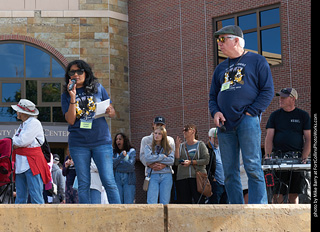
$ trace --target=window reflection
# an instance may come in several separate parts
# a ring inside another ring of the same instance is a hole
[[[0,77],[9,77],[7,78],[16,77],[23,77],[24,75],[24,45],[22,44],[13,43],[10,43],[6,44],[0,44],[0,68],[1,72],[0,73]]]
[[[252,13],[254,14],[250,14],[238,17],[238,22],[239,26],[243,31],[245,30],[252,29],[257,27],[256,13]]]
[[[39,113],[38,117],[39,121],[44,122],[50,122],[51,120],[51,111],[50,107],[38,107]]]
[[[217,22],[217,30],[219,30],[224,27],[230,25],[234,25],[235,23],[234,18],[232,18],[223,20]]]
[[[276,24],[280,23],[280,17],[279,8],[274,8],[276,9],[272,9],[260,12],[260,21],[261,27],[269,25]]]
[[[18,102],[21,98],[21,84],[19,83],[2,83],[2,102]]]
[[[38,104],[37,93],[37,81],[33,80],[27,80],[26,83],[26,98],[31,101],[35,104],[37,105]]]
[[[53,116],[54,114],[53,122],[65,122],[65,119],[62,112],[62,108],[60,107],[53,107]]]
[[[52,77],[57,77],[59,78],[64,77],[65,73],[65,71],[63,67],[54,59],[52,59]]]
[[[10,107],[0,107],[0,122],[13,122],[17,121],[17,118],[16,111],[15,111]]]
[[[27,98],[36,104],[40,111],[40,120],[44,122],[65,122],[64,116],[62,114],[61,108],[56,105],[60,105],[61,91],[64,80],[65,68],[52,54],[27,43],[22,42],[4,41],[0,41],[0,94],[1,98],[0,105],[0,121],[3,122],[16,121],[16,115],[10,106],[12,102],[17,102],[22,98]]]
[[[244,34],[245,44],[245,49],[247,49],[249,51],[256,53],[258,53],[258,45],[257,32],[251,32],[253,33],[248,33]]]
[[[26,45],[26,77],[50,77],[50,55],[37,48]]]
[[[61,83],[42,83],[42,101],[45,102],[59,102],[61,98]]]
[[[265,56],[268,61],[268,63],[273,65],[281,63],[281,46],[280,31],[280,27],[275,27],[277,28],[273,28],[261,31],[261,37],[262,51],[262,55]]]

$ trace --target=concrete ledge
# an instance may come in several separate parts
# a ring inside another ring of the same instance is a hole
[[[252,231],[300,231],[311,231],[311,209],[310,205],[167,205],[168,231],[176,232],[187,231],[243,231],[247,232]]]
[[[165,205],[147,205],[143,204],[129,205],[75,205],[69,204],[67,205],[0,205],[0,231],[28,232],[75,231],[103,232],[108,231],[144,231],[161,232],[168,231],[178,232],[191,231],[195,232],[200,231],[243,231],[247,232],[254,231],[311,231],[311,209],[310,205]]]
[[[0,205],[0,231],[13,232],[40,232],[63,231],[91,232],[120,231],[164,231],[164,205],[77,205],[67,204],[65,205]]]

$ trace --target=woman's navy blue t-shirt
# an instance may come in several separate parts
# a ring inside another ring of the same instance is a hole
[[[79,147],[88,146],[97,146],[107,144],[112,144],[112,140],[108,125],[104,117],[99,117],[101,118],[93,119],[92,124],[92,129],[84,129],[80,128],[80,119],[77,118],[74,125],[68,125],[68,130],[70,133],[68,138],[68,142],[70,146],[81,146]],[[103,86],[99,84],[97,93],[93,95],[93,100],[96,103],[109,99],[108,93]],[[70,94],[63,93],[61,97],[62,110],[64,115],[68,111],[70,103]],[[76,101],[86,101],[86,97],[91,97],[92,95],[88,96],[84,93],[84,88],[77,88]]]

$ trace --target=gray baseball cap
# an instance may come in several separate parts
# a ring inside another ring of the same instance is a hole
[[[243,33],[240,27],[235,25],[229,25],[227,26],[226,26],[222,28],[214,33],[215,38],[218,38],[220,34],[221,35],[225,34],[232,35],[233,35],[243,38]]]

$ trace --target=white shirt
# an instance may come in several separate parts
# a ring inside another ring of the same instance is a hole
[[[26,121],[21,124],[12,139],[13,143],[13,145],[15,145],[19,147],[25,147],[29,148],[40,147],[39,141],[42,145],[44,141],[44,135],[43,128],[40,121],[37,118],[33,117],[29,117]],[[17,153],[16,157],[15,168],[15,173],[18,174],[22,173],[30,169],[30,167],[26,156],[18,155]],[[35,139],[38,138],[39,142]]]

